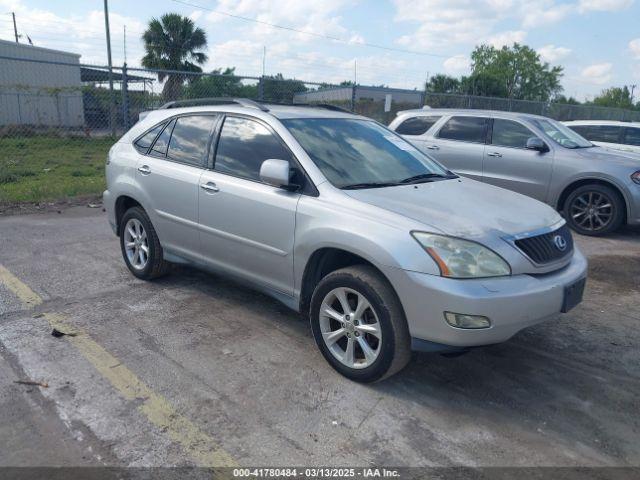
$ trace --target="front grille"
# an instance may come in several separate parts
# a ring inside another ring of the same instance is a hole
[[[515,245],[527,256],[535,263],[541,265],[555,262],[571,254],[573,250],[573,241],[571,233],[566,224],[554,231],[540,235],[515,240]]]

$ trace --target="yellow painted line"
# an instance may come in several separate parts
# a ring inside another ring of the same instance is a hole
[[[237,465],[233,458],[219,446],[217,442],[184,416],[180,415],[164,397],[156,393],[116,358],[91,338],[88,334],[68,323],[64,316],[54,313],[45,313],[43,316],[51,327],[66,333],[75,333],[76,335],[66,337],[93,366],[126,400],[143,400],[138,409],[149,421],[167,434],[171,440],[181,445],[185,452],[200,466],[213,467],[232,467]],[[0,264],[0,282],[17,295],[26,306],[34,306],[42,303],[42,299],[26,285]]]
[[[41,297],[3,266],[0,263],[0,282],[18,297],[26,308],[31,308],[41,304],[43,301]]]

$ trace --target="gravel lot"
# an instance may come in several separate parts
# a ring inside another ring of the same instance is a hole
[[[590,259],[590,275],[584,303],[560,319],[530,328],[504,344],[478,349],[454,359],[432,354],[415,354],[410,367],[386,382],[367,386],[351,383],[332,371],[315,348],[307,323],[275,301],[221,278],[183,267],[153,284],[139,281],[129,274],[120,256],[119,246],[100,210],[77,207],[54,213],[0,217],[0,265],[6,269],[0,282],[0,446],[0,465],[90,465],[149,466],[231,464],[247,465],[540,466],[640,466],[640,230],[629,229],[609,239],[577,238],[577,242]],[[50,332],[55,325],[79,335],[54,339]],[[13,383],[25,379],[48,382],[48,388]],[[7,286],[14,276],[27,286]]]

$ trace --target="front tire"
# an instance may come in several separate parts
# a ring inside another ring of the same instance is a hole
[[[170,266],[163,258],[163,251],[155,230],[146,212],[140,207],[133,207],[125,212],[120,223],[120,242],[123,258],[131,273],[138,278],[145,280],[150,280],[165,274]]]
[[[310,304],[310,316],[312,331],[316,342],[324,357],[334,369],[351,380],[362,382],[372,382],[381,380],[398,372],[408,363],[411,353],[411,341],[405,316],[396,294],[386,279],[372,267],[365,265],[357,265],[335,271],[324,277],[315,288]]]
[[[564,214],[566,221],[572,229],[581,234],[591,236],[597,236],[609,234],[620,228],[624,220],[624,202],[618,193],[609,187],[597,184],[592,184],[579,187],[570,193],[565,203]]]

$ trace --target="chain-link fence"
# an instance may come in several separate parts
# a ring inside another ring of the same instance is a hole
[[[77,56],[65,61],[41,55],[31,58],[0,55],[0,205],[13,202],[35,201],[102,192],[104,181],[104,160],[113,139],[127,130],[138,120],[140,112],[158,108],[168,101],[209,97],[242,97],[270,103],[330,103],[388,124],[398,111],[427,105],[434,107],[495,109],[535,113],[559,119],[605,119],[640,120],[640,112],[587,106],[521,101],[486,97],[436,94],[418,90],[407,90],[357,85],[337,85],[271,76],[255,77],[179,71],[116,67],[110,73],[107,67],[80,64]]]

